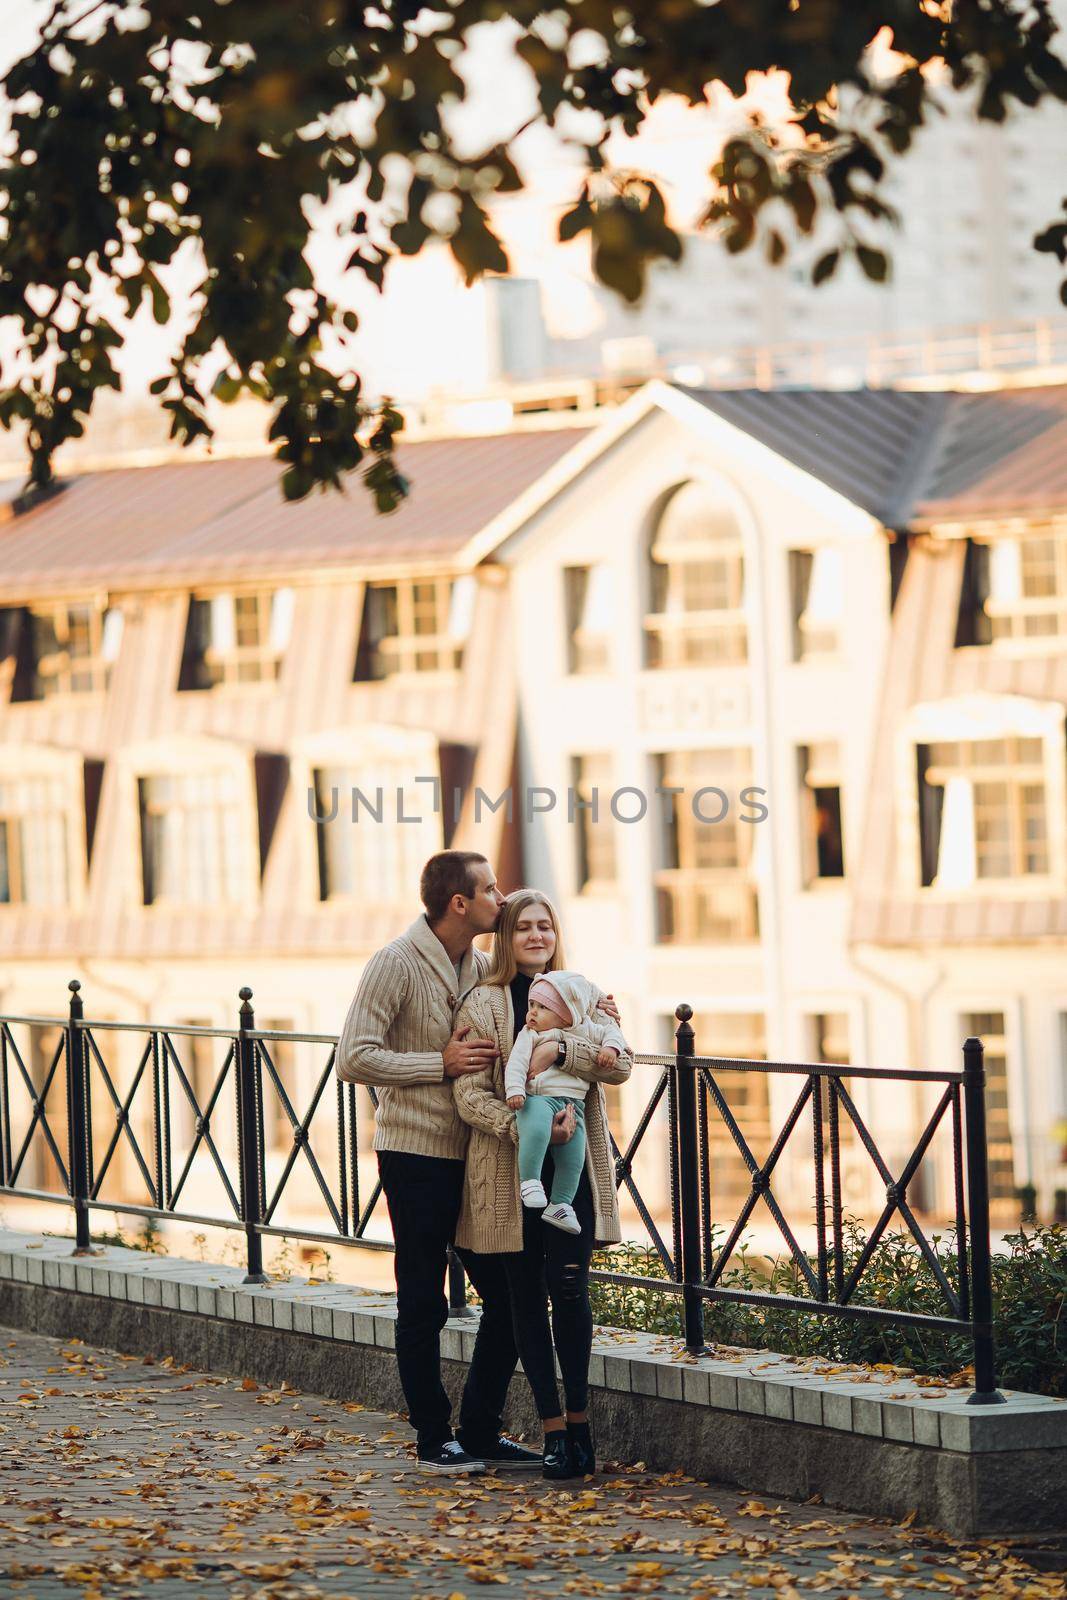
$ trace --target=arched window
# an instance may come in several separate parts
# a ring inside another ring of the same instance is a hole
[[[744,663],[747,659],[747,633],[744,609],[744,563],[742,534],[730,498],[704,483],[688,482],[670,497],[654,529],[651,547],[651,605],[646,619],[646,664],[653,668],[682,668]]]

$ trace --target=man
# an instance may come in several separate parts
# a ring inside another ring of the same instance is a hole
[[[396,1358],[423,1471],[474,1472],[492,1468],[541,1469],[541,1454],[523,1448],[501,1432],[501,1415],[517,1359],[505,1273],[500,1258],[462,1252],[462,1260],[484,1307],[461,1406],[458,1440],[452,1435],[450,1403],[440,1375],[440,1333],[449,1315],[444,1289],[448,1247],[454,1236],[462,1195],[468,1130],[455,1111],[451,1079],[488,1068],[497,1054],[495,1043],[452,1028],[457,1005],[487,971],[488,957],[473,949],[474,938],[495,928],[503,902],[489,861],[474,852],[444,851],[426,862],[419,887],[425,914],[369,961],[349,1010],[337,1050],[337,1072],[342,1079],[376,1086],[379,1096],[374,1145],[394,1234],[397,1293]],[[570,1130],[560,1127],[553,1142],[565,1140]]]

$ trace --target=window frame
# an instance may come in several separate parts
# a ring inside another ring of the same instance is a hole
[[[741,821],[739,793],[753,782],[753,751],[748,745],[701,746],[681,747],[653,752],[656,789],[681,786],[683,794],[672,797],[670,817],[662,819],[657,847],[658,862],[652,876],[654,899],[654,941],[657,946],[701,948],[731,942],[754,944],[760,940],[758,881],[754,870],[757,841],[752,824]],[[693,794],[711,778],[715,759],[730,756],[734,768],[720,784],[737,814],[733,824],[736,860],[720,866],[686,862],[682,857],[698,854],[699,828],[722,827],[724,823],[701,823],[692,810]],[[716,889],[721,905],[732,892],[737,899],[731,929],[715,936],[701,935],[700,895]],[[688,769],[707,760],[709,771],[703,774]],[[667,904],[673,932],[665,933]],[[678,897],[682,896],[680,916]]]
[[[983,693],[957,696],[912,706],[901,720],[895,736],[895,798],[901,845],[896,854],[897,888],[903,893],[928,901],[988,899],[1045,899],[1051,894],[1067,893],[1067,824],[1055,820],[1067,816],[1067,733],[1063,703],[1031,700],[1018,696]],[[1036,737],[1043,741],[1049,872],[1018,878],[977,878],[966,886],[923,884],[922,836],[920,828],[919,747],[933,744]]]
[[[832,627],[817,623],[806,627],[806,618],[820,556],[831,556],[840,562],[844,560],[840,546],[828,544],[790,546],[787,550],[790,611],[792,630],[791,663],[796,664],[824,664],[838,661],[842,652],[842,635],[843,613],[838,615]],[[805,642],[808,631],[811,635],[832,633],[832,641],[823,648],[814,648]],[[808,564],[801,594],[801,570],[805,560]],[[844,591],[844,572],[841,572],[842,595]]]
[[[566,564],[562,569],[564,610],[566,672],[568,676],[606,676],[612,672],[612,637],[610,629],[602,631],[583,629],[582,622],[598,568],[602,584],[610,582],[610,568],[606,562],[593,560],[581,563]],[[579,586],[579,574],[586,580]]]
[[[1004,1106],[1000,1108],[991,1103],[987,1092],[991,1084],[995,1085],[996,1074],[986,1067],[987,1142],[991,1158],[996,1144],[1006,1145],[1010,1152],[1012,1180],[1011,1194],[996,1196],[993,1191],[992,1170],[990,1177],[990,1204],[995,1216],[1003,1222],[1018,1217],[1016,1191],[1022,1181],[1019,1174],[1026,1171],[1024,1137],[1027,1120],[1026,1105],[1020,1097],[1025,1095],[1025,1086],[1012,1071],[1012,1061],[1020,1059],[1017,1005],[1011,998],[994,996],[962,996],[955,999],[953,1020],[958,1040],[972,1034],[971,1022],[977,1017],[1000,1015],[1004,1030],[998,1034],[974,1034],[983,1039],[992,1038],[1002,1042]],[[1001,1120],[1004,1125],[998,1140],[998,1124]],[[984,1049],[983,1060],[989,1061]]]
[[[837,740],[818,740],[796,746],[801,835],[800,840],[800,865],[803,890],[817,892],[844,886],[848,880],[848,854],[845,843],[844,792],[841,745]],[[818,814],[817,794],[827,790],[835,790],[837,795],[838,831],[842,870],[837,874],[823,874],[819,869],[817,818]],[[825,766],[812,753],[820,748],[825,752],[828,747],[834,750],[833,758],[824,754]],[[812,783],[811,778],[813,772],[828,781]]]
[[[448,627],[456,585],[464,581],[475,584],[473,600],[477,602],[477,581],[473,573],[461,571],[435,572],[366,580],[362,587],[356,642],[356,655],[352,670],[352,685],[361,688],[398,681],[452,680],[458,677],[463,670],[470,633],[458,636],[449,633]],[[384,655],[397,658],[399,665],[392,670],[359,675],[364,653],[364,629],[373,592],[395,591],[396,631],[368,641],[367,661],[369,668]],[[420,634],[415,627],[417,615],[415,592],[421,586],[433,586],[434,631]],[[436,665],[419,666],[416,659],[423,654],[436,654]],[[442,658],[451,654],[452,664],[442,664]]]
[[[124,619],[123,609],[105,593],[98,592],[55,599],[39,599],[4,607],[5,611],[22,613],[13,630],[16,655],[9,693],[10,705],[76,702],[83,705],[86,700],[105,696],[109,690],[114,661],[104,655],[107,618],[113,613]],[[70,644],[76,630],[70,624],[73,611],[85,609],[91,649],[85,654],[71,654]],[[54,651],[39,654],[36,635],[41,624],[50,626],[57,645]],[[29,662],[27,675],[31,692],[14,695],[20,683],[19,663],[25,655]],[[89,674],[89,686],[74,688],[72,680],[79,673]]]
[[[588,809],[576,810],[575,873],[576,892],[581,896],[618,893],[619,884],[618,869],[619,863],[610,804],[615,785],[612,776],[613,756],[611,751],[586,751],[570,756],[570,782],[577,798],[585,801],[595,786],[598,797],[598,817],[595,824]],[[582,773],[582,764],[590,761],[603,763],[608,774],[606,783],[595,778],[590,782]],[[611,876],[597,875],[590,871],[591,864],[600,852],[611,858]],[[595,828],[604,830],[599,839],[599,850],[590,850],[587,829]]]
[[[971,564],[971,586],[979,582],[978,573],[983,567],[988,575],[987,590],[992,588],[993,549],[999,544],[1023,545],[1030,540],[1050,539],[1056,590],[1052,596],[1022,596],[1012,600],[995,600],[990,593],[971,596],[962,587],[959,602],[956,649],[972,649],[1012,656],[1056,654],[1067,649],[1067,518],[1054,516],[1035,521],[1015,518],[991,524],[976,524],[939,530],[944,538],[965,539],[968,545],[966,562]],[[1026,619],[1046,616],[1059,619],[1059,627],[1046,634],[1029,634],[1010,628],[998,635],[995,627],[998,619],[1025,627]],[[989,638],[967,638],[960,635],[985,629],[989,631]],[[964,628],[964,602],[971,605]],[[1020,549],[1020,579],[1022,575],[1022,553]]]
[[[645,545],[646,605],[642,620],[642,669],[649,672],[700,671],[747,668],[750,663],[750,629],[746,599],[746,553],[745,522],[735,493],[725,480],[709,481],[693,477],[677,485],[659,504]],[[679,495],[697,489],[711,497],[718,496],[733,525],[730,535],[710,533],[703,541],[684,539],[663,528]],[[711,568],[720,564],[726,568],[724,579],[731,605],[691,609],[686,602],[686,568]],[[704,659],[686,659],[685,644],[696,635],[712,646],[725,639],[726,651]]]
[[[31,901],[22,897],[0,902],[0,915],[21,912],[38,915],[42,910],[60,914],[75,912],[84,908],[88,887],[84,761],[82,752],[11,743],[0,745],[0,784],[42,781],[56,783],[65,802],[53,812],[63,819],[66,897],[59,901]],[[17,810],[3,813],[4,820],[21,815]],[[22,874],[21,847],[18,853],[20,878]]]
[[[226,917],[236,910],[253,911],[261,901],[259,814],[254,766],[255,750],[243,744],[207,735],[180,734],[124,747],[116,756],[120,789],[119,833],[130,841],[123,858],[126,900],[145,915],[194,912]],[[241,814],[241,825],[237,833],[239,854],[234,870],[239,897],[233,900],[185,901],[163,896],[145,904],[139,781],[145,778],[202,775],[218,771],[234,776],[235,802]]]
[[[284,604],[295,607],[295,589],[288,582],[273,585],[255,584],[196,588],[189,591],[178,686],[178,693],[226,693],[275,686],[281,678],[292,635],[292,609],[288,621],[285,642],[279,647],[270,643],[275,599],[282,594],[291,596]],[[224,599],[231,601],[234,641],[232,645],[218,646],[212,641],[210,620],[213,604]],[[255,600],[260,639],[252,644],[239,644],[239,603]],[[199,651],[188,648],[194,629],[194,608],[198,606],[206,607],[209,620],[208,641]],[[188,681],[189,673],[197,666],[210,677],[206,682]],[[254,676],[242,676],[242,669],[254,664],[259,669]]]
[[[441,738],[427,730],[382,722],[324,730],[295,740],[291,753],[291,781],[299,810],[298,849],[302,904],[323,913],[340,910],[347,912],[362,902],[360,894],[337,893],[321,897],[319,824],[308,811],[308,795],[314,788],[316,772],[323,768],[348,766],[364,775],[363,783],[356,782],[373,804],[376,787],[382,787],[383,819],[395,805],[395,784],[386,778],[395,765],[410,777],[437,778],[440,808],[433,813],[435,794],[429,782],[419,783],[412,798],[424,820],[429,813],[436,817],[436,843],[426,848],[419,865],[431,854],[443,849],[445,796],[441,792],[440,756]],[[418,910],[418,873],[406,887],[405,896],[390,903],[390,909],[407,910],[409,893],[412,917]],[[338,795],[338,821],[345,815],[351,825],[350,790]],[[422,830],[401,823],[394,826],[404,826],[413,843],[423,837]]]

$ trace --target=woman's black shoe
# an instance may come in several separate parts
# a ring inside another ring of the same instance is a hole
[[[566,1433],[572,1465],[576,1476],[587,1476],[596,1473],[596,1464],[594,1448],[589,1424],[567,1422]]]
[[[542,1476],[545,1480],[556,1481],[570,1479],[578,1475],[571,1459],[568,1436],[565,1431],[561,1430],[546,1435],[544,1444]]]

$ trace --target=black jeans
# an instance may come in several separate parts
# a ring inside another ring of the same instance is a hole
[[[378,1164],[393,1229],[397,1291],[396,1355],[400,1380],[420,1454],[431,1454],[452,1438],[451,1405],[440,1375],[440,1334],[449,1314],[444,1290],[448,1246],[454,1238],[463,1189],[464,1161],[395,1152],[378,1152]],[[461,1258],[483,1306],[474,1352],[461,1404],[459,1425],[468,1448],[488,1445],[499,1436],[506,1392],[517,1361],[506,1275],[501,1258],[460,1251]]]
[[[566,1407],[570,1411],[584,1411],[588,1404],[588,1380],[593,1324],[589,1295],[589,1266],[594,1244],[595,1216],[587,1171],[583,1170],[573,1205],[582,1230],[580,1235],[568,1234],[543,1222],[539,1211],[523,1208],[523,1252],[502,1255],[511,1296],[516,1343],[541,1419],[561,1415],[553,1355],[554,1344],[562,1374]],[[542,1181],[548,1193],[553,1171],[551,1150],[542,1168]]]

